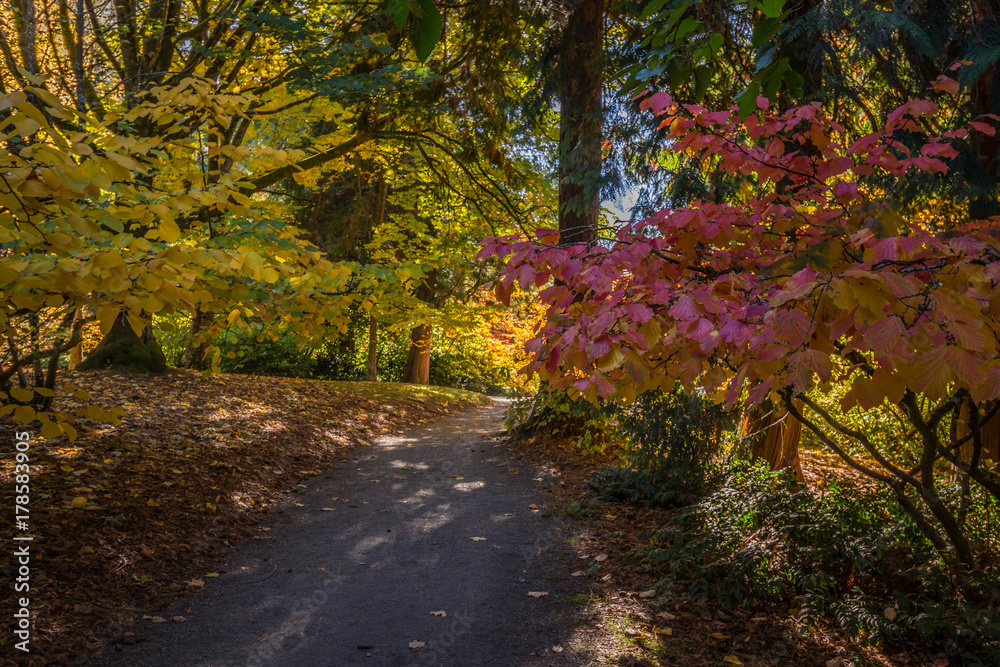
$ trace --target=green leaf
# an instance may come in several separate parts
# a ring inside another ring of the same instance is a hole
[[[759,47],[768,42],[776,35],[781,26],[780,20],[776,18],[767,18],[759,23],[755,26],[752,38],[751,46],[755,48]]]
[[[786,0],[758,0],[757,7],[767,18],[777,18],[780,16]]]
[[[651,0],[644,8],[639,19],[645,20],[660,10],[666,2],[666,0]]]
[[[719,33],[712,33],[709,39],[709,43],[712,55],[713,58],[718,56],[724,43],[724,36]]]
[[[708,66],[702,65],[695,68],[694,73],[694,97],[699,101],[703,98],[711,81],[711,70]]]
[[[399,30],[402,31],[405,25],[410,10],[406,0],[386,0],[386,10]]]
[[[754,80],[737,98],[739,117],[744,118],[757,109],[757,99],[760,89],[760,83]]]
[[[441,14],[432,0],[419,0],[419,12],[414,11],[414,27],[410,34],[410,40],[414,47],[418,59],[422,62],[426,61],[440,37],[443,26]]]

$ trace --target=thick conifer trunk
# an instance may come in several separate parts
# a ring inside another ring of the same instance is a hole
[[[565,244],[592,242],[596,236],[600,206],[600,191],[603,136],[603,106],[602,101],[605,0],[580,0],[567,3],[571,15],[563,32],[559,61],[560,101],[560,139],[558,157],[560,243]]]

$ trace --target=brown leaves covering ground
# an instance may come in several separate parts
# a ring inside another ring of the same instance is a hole
[[[708,599],[690,599],[682,591],[672,597],[641,598],[639,594],[653,587],[657,578],[622,564],[622,557],[645,543],[638,535],[666,523],[672,511],[598,500],[597,495],[582,486],[598,466],[612,463],[610,457],[579,455],[569,440],[542,435],[510,443],[521,457],[556,474],[561,481],[549,489],[553,497],[548,512],[565,512],[576,500],[585,503],[586,513],[575,517],[574,544],[580,560],[566,564],[567,574],[592,567],[598,554],[607,556],[595,574],[587,577],[591,591],[581,603],[575,635],[569,643],[577,652],[594,654],[593,663],[629,667],[677,664],[692,667],[737,665],[724,659],[730,655],[747,667],[838,665],[836,658],[863,657],[863,665],[914,666],[933,662],[911,652],[859,646],[832,631],[822,629],[806,632],[797,621],[797,609],[778,609],[748,606],[728,612]],[[822,486],[832,479],[851,480],[854,470],[830,458],[803,450],[803,466],[808,484]],[[669,636],[653,631],[668,627],[672,630]]]
[[[351,447],[487,399],[481,396],[456,390],[390,384],[346,383],[230,375],[211,376],[178,371],[159,376],[71,372],[63,379],[87,391],[102,408],[123,407],[126,412],[118,425],[78,421],[80,436],[73,444],[65,439],[32,442],[30,502],[31,574],[32,654],[24,664],[66,664],[81,662],[138,616],[155,611],[180,594],[197,589],[188,582],[201,579],[238,539],[268,537],[255,528],[275,501],[344,457]],[[14,423],[0,418],[0,500],[13,514]],[[17,570],[10,549],[5,549],[0,566],[6,578]],[[7,656],[15,651],[9,632],[0,641],[0,649]],[[14,610],[12,598],[0,610],[9,619]],[[73,499],[86,498],[85,507],[73,508]],[[67,400],[59,409],[80,407]]]

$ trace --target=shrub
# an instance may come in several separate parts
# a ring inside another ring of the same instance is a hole
[[[627,559],[662,577],[657,586],[663,590],[685,586],[692,597],[712,596],[725,607],[750,601],[786,605],[798,602],[800,619],[808,628],[832,623],[854,639],[876,644],[901,639],[919,639],[967,665],[1000,664],[1000,601],[995,570],[988,568],[957,581],[938,553],[889,491],[859,493],[857,489],[834,484],[820,495],[794,489],[793,478],[746,462],[731,463],[718,487],[696,503],[679,510],[665,526],[644,535],[650,542]],[[976,507],[978,512],[995,511],[987,507]]]
[[[519,437],[523,437],[538,433],[543,433],[575,439],[576,446],[584,455],[604,453],[609,445],[617,441],[616,432],[607,409],[597,406],[582,398],[572,399],[562,390],[550,391],[544,387],[537,392],[512,403],[505,417],[505,427]]]
[[[312,377],[316,366],[312,351],[303,347],[293,336],[280,336],[275,340],[263,333],[263,328],[259,326],[248,333],[235,328],[227,329],[217,340],[221,356],[219,367],[221,371],[245,374],[288,377]]]
[[[610,405],[607,411],[614,422],[617,436],[624,441],[627,465],[619,468],[603,467],[596,472],[589,484],[606,499],[644,502],[648,505],[671,506],[686,504],[705,491],[706,478],[712,471],[726,433],[735,424],[735,413],[709,401],[698,391],[686,393],[679,387],[669,391],[647,392],[628,406]]]

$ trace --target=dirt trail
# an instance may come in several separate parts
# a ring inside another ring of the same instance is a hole
[[[238,547],[217,578],[206,578],[203,592],[181,600],[162,615],[168,622],[140,621],[135,635],[109,650],[100,665],[214,667],[279,665],[283,667],[414,666],[421,665],[502,666],[581,665],[589,661],[566,645],[576,581],[567,578],[570,555],[563,536],[567,524],[560,518],[543,516],[548,477],[519,463],[495,438],[501,434],[502,403],[442,419],[355,450],[349,460],[325,472],[291,495],[259,532],[264,538]],[[546,597],[528,597],[529,591],[549,592]],[[410,642],[424,642],[419,649],[410,648]]]

